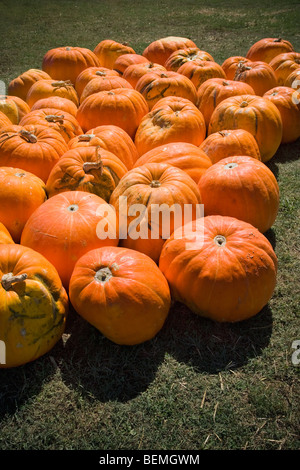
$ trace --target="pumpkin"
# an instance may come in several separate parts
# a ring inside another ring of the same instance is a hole
[[[107,76],[105,77],[98,77],[91,80],[87,84],[83,90],[81,95],[80,102],[83,103],[84,99],[93,94],[102,91],[108,91],[113,90],[117,88],[128,88],[132,89],[132,85],[123,78],[119,76]]]
[[[103,125],[114,125],[120,127],[128,133],[131,138],[134,138],[136,130],[142,118],[149,111],[147,103],[142,95],[137,90],[126,88],[119,88],[114,90],[95,93],[86,98],[79,106],[76,117],[84,132],[88,131],[89,129]]]
[[[246,63],[239,63],[235,75],[234,80],[240,81],[246,83],[250,85],[254,91],[256,95],[261,96],[268,90],[276,86],[277,84],[277,80],[274,72],[271,66],[267,63],[258,61],[254,62],[249,61]]]
[[[50,198],[33,212],[24,227],[20,243],[39,252],[55,266],[65,287],[68,288],[70,278],[76,262],[81,256],[90,250],[104,246],[116,246],[118,242],[115,213],[109,205],[101,198],[94,194],[82,191],[66,191]]]
[[[243,129],[228,129],[209,134],[199,147],[210,159],[213,164],[224,158],[237,155],[249,156],[258,160],[261,160],[260,151],[257,143],[253,135],[249,132]]]
[[[116,155],[98,146],[95,147],[90,146],[86,147],[79,147],[71,149],[62,156],[53,168],[47,181],[47,192],[50,198],[57,194],[66,191],[84,191],[96,194],[108,202],[111,194],[121,178],[128,171],[126,167]]]
[[[3,223],[0,222],[0,244],[14,244],[14,242],[12,237],[8,230]]]
[[[134,167],[142,166],[146,163],[165,163],[176,167],[184,171],[197,183],[205,172],[212,164],[210,158],[197,146],[193,144],[184,142],[172,142],[157,147],[145,153],[135,162]]]
[[[226,76],[227,80],[234,80],[238,66],[245,63],[245,65],[248,61],[249,60],[245,57],[241,56],[230,56],[223,62],[221,66]]]
[[[121,160],[128,170],[132,168],[134,163],[139,157],[136,147],[132,140],[126,132],[118,126],[110,125],[104,125],[91,129],[89,129],[86,134],[79,135],[70,140],[68,144],[69,148],[73,148],[83,146],[95,146],[99,145],[100,147],[113,153]]]
[[[290,42],[281,38],[263,38],[252,45],[249,49],[246,55],[247,59],[254,61],[262,61],[268,63],[276,56],[283,53],[293,52],[294,48]]]
[[[207,80],[198,88],[197,95],[197,105],[199,109],[202,113],[204,117],[207,128],[208,127],[211,115],[214,110],[219,103],[223,100],[229,97],[244,94],[251,94],[256,95],[252,87],[246,83],[242,82],[238,82],[233,80],[228,80],[221,78],[213,78]]]
[[[269,65],[273,68],[277,81],[277,86],[284,86],[286,80],[291,73],[295,70],[299,69],[300,65],[300,52],[291,52],[287,53],[280,54],[272,59]]]
[[[277,257],[268,239],[252,225],[240,220],[230,217],[217,215],[200,218],[179,228],[164,244],[158,265],[168,281],[173,299],[184,304],[194,313],[218,322],[238,322],[251,318],[260,312],[270,299],[275,289],[277,270]]]
[[[152,339],[162,328],[168,315],[171,304],[170,292],[167,281],[157,266],[148,256],[136,251],[119,247],[104,247],[92,251],[81,257],[76,264],[70,283],[70,300],[78,314],[102,333],[109,340],[120,345],[136,345]]]
[[[53,97],[44,98],[40,99],[34,103],[32,107],[31,106],[31,111],[34,111],[39,109],[50,108],[58,110],[61,112],[66,112],[73,115],[75,117],[77,112],[77,108],[76,104],[69,99],[57,96],[51,96]]]
[[[68,312],[68,297],[55,268],[41,255],[32,249],[16,244],[0,245],[0,338],[6,345],[6,364],[0,364],[0,368],[14,368],[29,363],[49,352],[61,338],[65,330],[66,320]]]
[[[83,134],[83,132],[75,116],[67,112],[59,110],[54,108],[42,108],[30,112],[22,118],[19,124],[22,126],[31,125],[40,125],[48,127],[55,130],[60,133],[66,142],[67,143],[71,139],[77,135]]]
[[[86,48],[80,47],[72,47],[68,46],[66,47],[58,47],[47,51],[42,60],[42,69],[51,76],[54,80],[71,81],[74,86],[77,76],[85,69],[92,66],[101,66],[98,59],[94,52]]]
[[[149,107],[150,111],[156,103],[162,98],[168,96],[175,96],[184,98],[190,100],[194,105],[197,100],[197,92],[192,82],[183,75],[176,72],[168,71],[164,72],[150,72],[141,77],[137,83],[135,88],[145,99]]]
[[[75,89],[79,98],[80,98],[81,95],[83,90],[89,81],[95,78],[113,76],[119,76],[119,73],[117,71],[109,69],[105,67],[89,67],[83,70],[78,76],[75,83]]]
[[[148,62],[137,64],[132,64],[128,66],[125,70],[123,74],[123,78],[127,80],[131,85],[134,89],[135,88],[138,81],[141,77],[148,73],[153,71],[156,72],[164,72],[166,71],[165,67],[159,64],[150,62],[146,61]]]
[[[128,66],[134,64],[151,63],[143,56],[135,53],[133,54],[125,54],[118,57],[115,62],[113,68],[116,71],[122,76]]]
[[[75,89],[70,81],[56,81],[51,79],[49,80],[40,80],[34,83],[29,90],[26,99],[26,100],[31,109],[35,102],[43,98],[47,98],[57,96],[71,100],[78,107],[79,101],[77,93]]]
[[[42,126],[33,125],[25,126],[12,126],[0,131],[0,166],[8,166],[18,168],[32,173],[41,179],[46,182],[52,168],[58,160],[68,149],[66,142],[59,132],[53,129]]]
[[[16,96],[6,95],[0,95],[0,110],[9,117],[10,121],[14,124],[18,124],[24,115],[30,112],[30,108],[26,102],[20,98]]]
[[[8,86],[8,95],[16,96],[20,98],[25,101],[29,90],[34,83],[39,80],[42,79],[50,80],[51,79],[50,75],[42,70],[38,69],[29,69],[18,76],[12,80],[10,82]]]
[[[135,53],[134,49],[125,43],[120,43],[114,40],[106,39],[97,44],[97,45],[93,51],[98,58],[101,66],[109,69],[113,69],[114,64],[116,60],[120,55],[129,54],[133,54]]]
[[[295,89],[288,87],[283,86],[279,87],[276,87],[266,92],[263,97],[271,101],[278,109],[281,115],[282,121],[282,143],[288,143],[296,141],[300,136],[300,109],[299,102],[297,105],[295,98]]]
[[[258,144],[261,156],[261,160],[265,162],[271,159],[275,154],[281,142],[282,136],[282,122],[280,113],[274,104],[265,98],[259,96],[247,95],[242,95],[231,97],[224,100],[217,106],[212,115],[208,129],[208,135],[221,130],[234,129],[242,128],[250,132],[255,138]]]
[[[291,72],[288,76],[285,81],[284,86],[290,87],[296,90],[299,90],[300,86],[300,65],[299,68],[296,69]]]
[[[188,78],[194,85],[197,91],[202,83],[211,78],[226,78],[224,71],[220,65],[214,61],[208,60],[194,59],[194,60],[186,62],[180,66],[177,72]]]
[[[150,43],[144,50],[142,54],[145,57],[151,62],[160,63],[158,64],[164,65],[167,60],[172,53],[177,50],[187,48],[197,48],[197,46],[191,39],[182,37],[172,36],[168,36],[156,40]]]
[[[188,142],[198,146],[204,140],[206,133],[206,128],[204,118],[202,114],[190,100],[183,98],[174,96],[170,96],[160,99],[148,114],[144,116],[137,129],[134,142],[140,156],[152,149],[161,145],[173,142]]]
[[[13,125],[11,121],[8,116],[1,111],[0,112],[0,131],[4,128],[8,126],[12,126]]]
[[[205,215],[220,215],[234,217],[249,223],[263,233],[270,229],[275,221],[279,207],[279,189],[277,181],[271,170],[262,162],[247,156],[232,156],[221,160],[210,167],[205,173],[198,184],[200,191],[202,203],[204,204]]]
[[[0,167],[0,220],[6,227],[17,244],[20,240],[22,231],[26,222],[35,209],[41,205],[47,198],[46,187],[44,182],[32,173],[19,169],[11,167]]]
[[[214,61],[213,57],[209,53],[198,48],[193,47],[189,48],[177,50],[172,53],[167,60],[164,65],[167,70],[173,71],[177,72],[180,67],[183,63],[197,59],[209,61]]]
[[[182,222],[185,205],[189,205],[191,218],[195,218],[201,208],[196,205],[201,204],[200,193],[197,185],[183,170],[163,163],[147,163],[129,171],[120,181],[110,198],[110,204],[115,208],[122,234],[120,244],[125,247],[143,252],[157,262],[165,239],[173,232],[175,226]],[[125,199],[127,204],[126,210],[123,206]],[[140,212],[138,218],[136,211]]]

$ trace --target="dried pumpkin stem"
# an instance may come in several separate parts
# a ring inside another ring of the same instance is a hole
[[[83,169],[85,173],[89,172],[91,170],[99,170],[100,168],[100,173],[102,176],[103,170],[103,164],[101,160],[98,162],[85,162],[83,165]]]
[[[93,134],[82,134],[84,135],[79,135],[78,137],[78,141],[81,142],[90,142],[91,139],[95,137],[95,135]]]
[[[1,283],[2,287],[6,290],[9,290],[14,283],[22,282],[28,278],[28,275],[25,273],[18,275],[14,276],[13,273],[7,273],[9,274],[5,274],[2,276]]]
[[[60,116],[54,115],[46,115],[45,118],[48,122],[52,122],[54,123],[59,122],[57,123],[63,124],[64,122],[64,115],[58,115]]]

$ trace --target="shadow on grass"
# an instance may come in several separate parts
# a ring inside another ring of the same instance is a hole
[[[276,154],[270,162],[274,162],[275,165],[277,161],[279,163],[291,162],[296,160],[300,158],[300,138],[296,141],[291,143],[285,144],[281,144],[279,148],[276,153]]]

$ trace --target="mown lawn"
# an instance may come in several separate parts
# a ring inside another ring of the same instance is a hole
[[[271,301],[256,317],[239,324],[218,324],[195,316],[181,305],[175,304],[163,329],[153,340],[136,347],[123,347],[110,343],[96,330],[71,311],[66,334],[51,352],[33,363],[11,370],[0,370],[0,449],[85,449],[89,450],[130,449],[176,449],[185,450],[220,449],[299,450],[299,366],[292,363],[292,342],[300,339],[299,317],[300,307],[300,235],[299,226],[300,204],[300,140],[293,144],[281,146],[269,164],[279,183],[281,194],[280,210],[276,222],[266,235],[272,243],[279,260],[278,283]],[[251,44],[263,37],[282,37],[292,42],[296,51],[300,51],[300,5],[298,1],[210,1],[148,0],[124,1],[112,0],[96,1],[56,0],[51,2],[32,0],[1,1],[0,29],[1,33],[0,79],[7,83],[28,68],[40,68],[43,56],[48,49],[59,46],[77,45],[93,49],[103,39],[126,41],[140,54],[152,40],[169,35],[189,37],[202,49],[208,51],[220,65],[229,56],[246,54]]]

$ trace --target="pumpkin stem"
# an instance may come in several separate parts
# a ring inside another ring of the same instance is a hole
[[[275,38],[273,42],[281,42],[282,40],[282,38],[276,38],[276,40]]]
[[[82,134],[84,135],[79,135],[78,137],[78,141],[81,142],[90,142],[91,139],[95,137],[95,135],[93,134]]]
[[[47,122],[51,122],[55,123],[58,122],[59,124],[63,124],[64,122],[64,115],[46,115],[45,118]]]
[[[37,138],[34,134],[29,132],[30,131],[22,130],[20,132],[19,130],[19,135],[29,142],[30,143],[36,143],[38,139]]]
[[[159,180],[152,180],[150,184],[151,187],[153,188],[157,188],[161,186],[161,184]]]
[[[100,76],[106,76],[106,72],[104,71],[97,71],[96,70],[95,75]]]
[[[223,131],[218,131],[218,132],[222,137],[226,137],[226,136],[230,135],[230,133]]]
[[[242,104],[241,102],[240,107],[243,107],[241,108],[246,107],[248,106],[248,102],[246,101],[242,101]]]
[[[60,81],[56,81],[51,84],[54,88],[59,88],[63,87],[67,88],[69,86],[73,86],[73,83],[69,80],[64,80],[66,81],[61,80]]]
[[[99,170],[100,168],[100,173],[102,176],[103,172],[103,164],[101,160],[98,162],[85,162],[83,165],[83,169],[85,173],[87,173],[91,170]]]
[[[11,272],[7,274],[2,275],[1,283],[2,287],[6,290],[8,290],[11,288],[12,284],[19,282],[22,282],[28,278],[28,275],[25,273],[15,276]]]
[[[237,165],[238,167],[238,164],[234,162],[232,162],[227,164],[223,167],[226,169],[232,169],[236,167]]]
[[[215,244],[219,246],[224,246],[226,243],[226,238],[222,235],[217,235],[214,239]]]
[[[112,272],[109,267],[103,267],[97,271],[94,277],[96,281],[97,281],[104,284],[106,282],[113,276]]]

